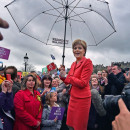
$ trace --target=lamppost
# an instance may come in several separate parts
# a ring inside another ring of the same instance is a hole
[[[25,73],[26,71],[27,64],[29,57],[28,59],[27,52],[25,56],[24,56],[25,68]]]

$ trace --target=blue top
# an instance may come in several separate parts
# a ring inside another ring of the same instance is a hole
[[[48,92],[46,92],[41,98],[43,106],[45,103],[45,97]],[[40,92],[40,94],[42,94],[44,90],[44,88],[40,88],[40,87],[36,90]],[[53,92],[57,90],[56,89],[55,87],[52,87],[49,92]]]

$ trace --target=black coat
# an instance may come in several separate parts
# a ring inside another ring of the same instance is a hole
[[[105,94],[108,95],[120,95],[125,85],[126,81],[123,73],[121,72],[119,73],[116,75],[115,75],[112,73],[111,72],[108,76],[108,84],[109,85],[105,86]]]

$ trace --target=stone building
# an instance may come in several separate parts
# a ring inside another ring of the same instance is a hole
[[[107,69],[108,66],[104,66],[103,64],[98,64],[100,65],[93,65],[93,73],[97,73],[97,71],[101,71],[105,69]],[[117,63],[121,64],[121,68],[124,69],[129,69],[130,67],[130,62],[125,62],[127,63],[123,62],[111,62],[111,64],[116,63]]]

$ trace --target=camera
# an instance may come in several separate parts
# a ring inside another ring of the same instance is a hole
[[[124,88],[122,91],[121,95],[113,96],[115,95],[105,95],[105,97],[103,101],[103,105],[105,109],[107,112],[108,113],[114,116],[117,116],[115,115],[119,114],[120,110],[119,112],[118,101],[121,97],[122,98],[124,102],[128,109],[129,111],[130,109],[130,83],[128,83]]]

